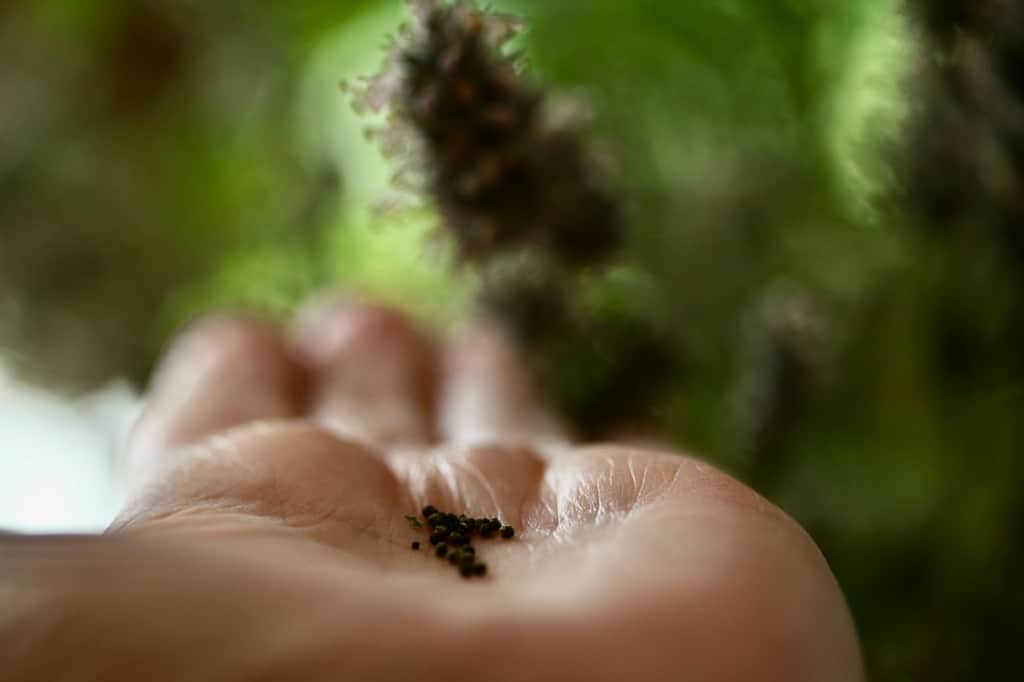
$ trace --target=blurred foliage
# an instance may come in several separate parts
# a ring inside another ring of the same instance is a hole
[[[553,343],[550,382],[576,412],[656,423],[757,487],[803,523],[821,545],[851,603],[873,679],[1013,679],[1013,644],[1021,640],[1022,591],[1012,589],[1024,538],[1024,268],[1022,91],[1013,18],[992,24],[991,13],[1020,3],[976,3],[987,12],[958,14],[953,0],[693,0],[503,0],[493,5],[528,17],[531,29],[519,40],[532,73],[569,107],[586,103],[594,142],[606,149],[631,217],[632,235],[619,263],[581,276],[574,296],[592,320],[586,347]],[[0,306],[0,344],[25,372],[61,385],[88,386],[122,373],[143,380],[161,344],[184,320],[211,307],[247,304],[284,314],[317,288],[339,285],[403,304],[440,326],[468,309],[479,282],[472,273],[449,267],[451,246],[434,236],[435,213],[395,191],[391,167],[362,132],[376,121],[357,117],[339,83],[374,71],[403,15],[397,0],[202,3],[196,0],[0,0]],[[622,377],[656,377],[665,365],[673,367],[673,385],[640,415],[607,412],[610,399],[629,405],[644,398]],[[629,330],[635,320],[647,320],[669,344],[671,358]]]

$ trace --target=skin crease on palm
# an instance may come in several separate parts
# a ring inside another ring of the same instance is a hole
[[[0,658],[5,680],[521,680],[854,681],[864,679],[855,633],[839,588],[813,542],[791,519],[749,489],[708,465],[678,453],[629,445],[576,446],[536,389],[515,351],[495,329],[476,324],[444,346],[395,313],[362,303],[334,302],[313,307],[287,332],[255,319],[222,316],[199,323],[175,344],[157,374],[148,408],[136,428],[126,454],[132,500],[103,537],[0,538]],[[463,514],[497,516],[518,529],[513,540],[478,540],[478,554],[490,568],[487,577],[464,581],[449,564],[432,556],[423,531],[414,531],[402,517],[430,503]]]

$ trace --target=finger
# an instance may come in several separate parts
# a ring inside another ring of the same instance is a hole
[[[301,527],[327,542],[342,541],[350,545],[366,537],[365,529],[372,526],[379,504],[393,504],[398,493],[393,472],[377,454],[349,441],[340,440],[306,418],[257,424],[232,430],[184,451],[169,466],[162,469],[158,480],[134,490],[106,532],[115,533],[150,527],[155,523],[167,528],[187,528],[194,520],[203,525],[204,512],[218,513],[227,510],[261,524],[276,519],[291,527]],[[356,539],[344,534],[355,527]],[[330,518],[340,523],[325,523]]]
[[[524,444],[544,449],[561,447],[570,440],[569,430],[547,399],[527,360],[506,333],[494,325],[481,323],[473,327],[449,348],[442,392],[442,409],[441,422],[443,435],[454,444],[465,446],[493,443],[507,445]]]
[[[253,421],[297,416],[303,412],[305,378],[300,365],[295,362],[277,329],[270,323],[249,317],[218,316],[199,321],[174,342],[157,372],[152,386],[150,400],[132,435],[129,445],[129,468],[137,473],[176,448],[196,442],[219,432]]]
[[[435,343],[401,314],[369,304],[337,301],[311,309],[298,320],[294,337],[299,352],[313,375],[312,414],[321,423],[339,435],[378,448],[399,444],[420,444],[436,440],[435,412],[438,363]]]

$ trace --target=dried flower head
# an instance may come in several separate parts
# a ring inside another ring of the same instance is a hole
[[[747,462],[751,479],[763,485],[772,485],[786,468],[785,461],[800,433],[806,414],[828,383],[828,370],[832,363],[827,321],[818,304],[801,290],[779,285],[754,306],[744,325],[737,385],[732,389],[739,451]]]
[[[515,58],[507,53],[508,41],[522,30],[522,23],[513,17],[480,11],[466,1],[414,0],[416,23],[403,29],[379,76],[366,80],[357,97],[357,105],[377,111],[390,107],[389,127],[376,131],[386,152],[403,158],[402,180],[418,175],[440,210],[446,231],[455,239],[461,259],[481,264],[500,251],[521,247],[537,247],[550,253],[571,268],[606,260],[623,240],[623,222],[618,200],[606,189],[576,122],[555,120],[546,112],[544,94],[524,78]]]

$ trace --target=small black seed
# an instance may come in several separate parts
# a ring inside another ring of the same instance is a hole
[[[468,544],[459,550],[464,554],[475,555],[475,549],[472,545]]]
[[[444,558],[448,553],[448,546],[444,544],[439,544],[435,546],[435,555],[440,558]]]
[[[422,509],[422,514],[424,518],[428,518],[433,515],[438,513],[438,510],[432,505],[428,505]]]
[[[472,567],[475,563],[475,555],[460,554],[458,561],[459,567],[465,567],[467,566]]]
[[[427,522],[430,527],[433,528],[441,524],[443,519],[442,515],[436,512],[427,517]]]
[[[419,550],[420,548],[420,542],[416,541],[412,541],[411,546],[412,550]]]
[[[459,532],[452,532],[447,539],[449,542],[455,546],[461,547],[467,543],[467,539],[463,533]]]
[[[472,576],[474,572],[473,565],[471,564],[464,564],[459,567],[459,571],[462,576],[467,578]]]
[[[513,527],[509,526],[504,526],[501,530],[501,536],[505,539],[509,539],[513,537],[515,532]]]
[[[487,565],[483,563],[477,563],[472,566],[473,573],[478,576],[482,576],[486,574],[487,570]]]
[[[430,535],[430,542],[432,545],[436,545],[440,543],[443,543],[449,534],[436,531]]]
[[[459,563],[460,554],[456,551],[448,555],[448,562],[454,565]]]

